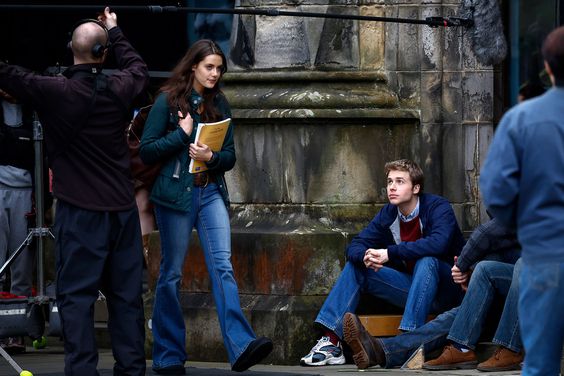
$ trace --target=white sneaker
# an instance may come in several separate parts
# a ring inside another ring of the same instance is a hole
[[[322,337],[306,356],[302,357],[299,363],[303,366],[313,366],[336,365],[340,365],[345,364],[345,359],[340,341],[337,345],[333,344],[328,337]]]

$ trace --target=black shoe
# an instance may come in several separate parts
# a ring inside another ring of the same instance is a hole
[[[371,336],[366,330],[356,315],[347,312],[344,317],[343,326],[344,341],[349,345],[353,352],[353,360],[359,369],[365,369],[372,366],[378,365],[382,367],[385,367],[385,354],[379,341]]]
[[[180,365],[174,365],[163,367],[153,367],[153,371],[158,374],[165,375],[185,375],[185,370],[184,366],[179,364]]]
[[[232,367],[232,371],[240,372],[244,371],[258,363],[262,360],[269,355],[273,348],[273,344],[271,340],[265,337],[261,337],[254,340],[250,343],[245,351],[241,354]]]

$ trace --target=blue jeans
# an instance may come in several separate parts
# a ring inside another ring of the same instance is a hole
[[[154,309],[152,320],[152,330],[154,339],[153,352],[153,368],[160,368],[176,365],[183,365],[187,358],[185,347],[185,328],[184,319],[179,299],[179,291],[182,269],[188,248],[192,229],[196,227],[207,266],[223,338],[229,361],[233,364],[246,348],[256,337],[241,310],[237,286],[231,263],[231,245],[229,215],[216,184],[211,183],[204,187],[193,187],[191,212],[176,211],[159,205],[154,205],[161,239],[161,255],[160,274],[156,285]]]
[[[497,294],[506,296],[503,312],[492,342],[518,352],[522,350],[517,310],[519,290],[519,275],[521,271],[521,261],[519,260],[515,265],[493,261],[482,261],[478,263],[472,275],[468,290],[447,338],[452,341],[468,347],[474,349],[479,339],[492,303]]]
[[[564,263],[528,263],[524,262],[520,282],[521,290],[519,300],[519,308],[520,324],[522,328],[522,335],[525,348],[525,360],[522,375],[527,376],[539,375],[550,376],[559,374],[564,338],[564,305],[563,301],[564,293]]]
[[[398,271],[388,267],[384,267],[377,272],[362,266],[347,262],[342,272],[323,305],[315,321],[334,332],[342,339],[343,331],[342,320],[346,312],[355,312],[362,292],[368,293],[374,296],[385,300],[399,307],[405,307],[399,329],[409,331],[421,326],[426,322],[427,317],[430,312],[442,312],[459,304],[463,295],[461,289],[452,281],[451,272],[451,267],[445,262],[433,257],[424,257],[417,261],[412,275]]]
[[[472,276],[468,290],[460,307],[456,307],[438,316],[433,320],[414,330],[391,338],[379,339],[385,354],[387,368],[401,366],[418,347],[423,345],[426,353],[442,347],[448,343],[447,338],[468,338],[464,344],[475,344],[481,332],[482,325],[495,293],[507,296],[503,312],[494,338],[494,342],[519,352],[522,347],[520,340],[517,318],[518,275],[520,268],[520,260],[515,266],[503,263],[490,261],[482,261],[477,266]],[[511,282],[512,273],[516,279]]]

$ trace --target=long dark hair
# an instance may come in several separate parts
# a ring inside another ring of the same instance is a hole
[[[159,91],[168,93],[168,102],[172,109],[180,108],[183,113],[191,112],[192,108],[188,100],[193,87],[194,77],[193,66],[198,64],[210,55],[219,55],[222,59],[223,69],[219,78],[214,87],[210,89],[204,88],[203,96],[204,100],[203,105],[203,110],[201,114],[202,120],[208,122],[221,120],[221,115],[215,107],[213,100],[217,94],[221,92],[219,88],[219,82],[223,74],[227,69],[227,63],[225,55],[213,40],[203,39],[196,42],[189,48],[184,56],[173,70],[171,76],[164,84]]]

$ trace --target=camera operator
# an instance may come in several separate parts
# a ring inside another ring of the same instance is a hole
[[[14,98],[0,89],[0,102],[1,106],[0,117],[0,266],[4,264],[13,251],[17,250],[27,237],[28,225],[26,216],[32,211],[32,198],[34,153],[32,141],[33,136],[30,113]],[[8,281],[5,274],[0,277],[0,291],[8,291],[15,296],[32,296],[33,271],[35,256],[34,248],[26,245],[10,266],[10,280]],[[19,336],[0,339],[0,346],[11,354],[25,352],[24,338]]]
[[[130,173],[130,162],[124,131],[130,113],[129,108],[135,97],[143,91],[148,82],[148,70],[143,60],[126,39],[117,25],[117,16],[106,7],[97,20],[82,20],[73,29],[70,45],[75,63],[59,77],[40,76],[24,72],[13,66],[0,63],[0,87],[33,106],[36,110],[44,127],[46,147],[50,166],[53,172],[53,191],[57,201],[54,231],[57,269],[57,303],[62,323],[65,352],[65,375],[98,376],[96,369],[98,359],[94,333],[93,306],[101,289],[107,299],[109,319],[108,324],[115,360],[114,375],[145,375],[144,340],[144,322],[142,300],[142,248],[139,220]],[[100,72],[110,47],[113,51],[118,70],[109,77]]]

